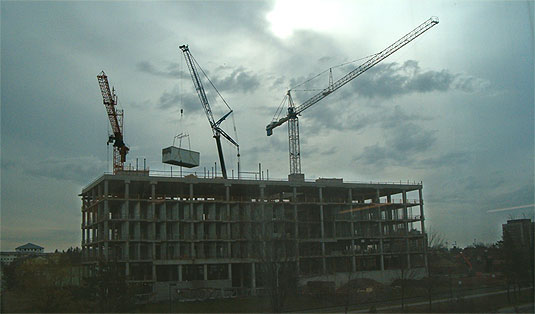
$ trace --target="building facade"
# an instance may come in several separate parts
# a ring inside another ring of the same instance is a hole
[[[37,254],[44,253],[44,248],[40,246],[36,245],[32,243],[28,243],[26,244],[18,247],[14,250],[18,253],[29,254]]]
[[[279,241],[281,250],[295,268],[301,283],[335,274],[354,273],[385,274],[401,268],[418,269],[425,273],[426,262],[426,244],[422,190],[422,184],[398,184],[346,183],[339,179],[319,179],[312,182],[296,181],[251,180],[187,177],[162,177],[123,174],[119,175],[103,175],[85,188],[80,195],[82,200],[82,251],[84,263],[89,269],[100,261],[115,261],[131,282],[143,283],[155,295],[165,299],[171,286],[183,289],[211,288],[226,291],[254,293],[263,289],[260,266],[264,262],[266,242]]]
[[[533,250],[534,246],[534,236],[535,222],[533,222],[529,219],[515,219],[513,220],[508,220],[506,224],[502,224],[502,228],[503,238],[507,245],[518,248],[524,248]]]

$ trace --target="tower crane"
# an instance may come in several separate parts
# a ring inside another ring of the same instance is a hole
[[[221,143],[221,135],[237,148],[238,166],[238,177],[239,175],[239,159],[240,155],[239,150],[239,144],[219,126],[233,111],[223,99],[229,111],[216,121],[214,117],[199,74],[197,67],[206,75],[192,55],[187,44],[179,46],[183,53],[191,75],[194,87],[196,90],[202,106],[210,124],[216,144],[222,171],[223,178],[227,179],[227,173]],[[210,82],[221,98],[222,98],[215,86]]]
[[[440,22],[437,17],[431,17],[391,45],[380,52],[373,55],[365,62],[335,82],[333,83],[331,78],[328,86],[298,106],[293,101],[291,94],[291,90],[288,90],[286,96],[288,99],[288,111],[287,115],[277,120],[277,117],[266,126],[267,137],[273,135],[273,129],[283,124],[288,121],[289,150],[290,168],[290,174],[300,174],[301,170],[298,117],[303,111],[312,106],[338,89],[357,77],[377,64],[422,34]]]
[[[123,129],[123,122],[124,110],[116,108],[117,102],[117,97],[115,93],[115,89],[110,90],[108,79],[104,71],[103,71],[97,76],[104,103],[111,126],[113,134],[109,136],[107,144],[113,143],[113,173],[115,174],[124,169],[124,165],[129,148],[124,144]]]

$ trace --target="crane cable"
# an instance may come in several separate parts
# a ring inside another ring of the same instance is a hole
[[[210,83],[211,85],[222,100],[229,110],[232,110],[228,104],[219,92],[218,90],[214,85],[202,68],[194,57],[190,54],[191,57],[203,74]]]
[[[357,59],[334,66],[327,69],[323,71],[309,79],[289,89],[290,92],[291,90],[298,91],[320,91],[324,89],[310,89],[298,90],[297,88],[311,81],[334,68],[342,67],[343,66],[363,60],[368,59],[377,55],[377,53],[370,55]],[[287,94],[286,94],[280,104],[272,120],[273,121],[274,121],[278,120],[281,114],[282,114],[283,108],[286,102],[287,96]]]
[[[235,138],[235,142],[238,143],[237,131],[233,111],[226,101],[222,96],[218,90],[210,79],[207,75],[194,57],[194,56],[190,54],[190,55],[192,59],[201,71],[205,77],[209,82],[216,92],[221,99],[229,110],[232,111],[232,115],[231,113],[232,119],[233,127]],[[239,146],[240,145],[236,146],[238,159],[239,157]]]
[[[340,67],[359,61],[366,59],[368,59],[377,55],[377,53],[374,54],[347,62],[331,67],[325,70],[311,78],[297,85],[290,89],[291,90],[297,90],[295,89],[309,82],[323,74],[328,71],[332,69]],[[302,91],[315,91],[313,90],[299,90]]]
[[[107,146],[106,159],[107,157],[106,164],[106,172],[110,171],[109,170],[109,143],[107,143],[106,148]],[[108,122],[107,132],[108,134],[108,139],[110,135],[110,126]]]
[[[288,97],[287,94],[283,97],[283,98],[279,106],[278,107],[276,112],[272,120],[273,121],[275,121],[279,119],[279,118],[282,113],[284,106],[285,108],[286,101]]]
[[[300,91],[320,91],[324,89],[312,89],[298,90],[297,88],[311,81],[334,68],[336,68],[344,66],[348,64],[354,63],[361,60],[368,59],[377,55],[377,53],[370,55],[357,59],[334,66],[327,69],[323,71],[309,79],[289,89],[289,90]],[[286,94],[280,104],[276,111],[272,121],[274,121],[278,120],[281,115],[286,102],[287,96],[287,94]]]
[[[182,87],[183,89],[182,79],[179,79],[178,88],[180,99],[179,101],[181,110],[180,114],[180,118],[176,121],[175,126],[175,131],[173,139],[173,145],[176,138],[179,133],[179,124],[184,121],[182,121],[183,105],[183,98]],[[183,69],[183,60],[184,59],[180,58],[179,71],[179,73],[181,73]]]

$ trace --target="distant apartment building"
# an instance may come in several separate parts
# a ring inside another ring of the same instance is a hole
[[[314,181],[297,181],[255,180],[188,177],[163,177],[125,174],[103,175],[82,190],[82,254],[84,263],[89,271],[100,261],[112,261],[117,263],[131,283],[141,283],[150,289],[157,299],[166,299],[171,287],[184,290],[203,288],[240,291],[252,294],[262,290],[262,279],[259,274],[263,261],[261,252],[267,241],[277,241],[295,270],[301,284],[311,280],[328,280],[348,278],[345,274],[353,273],[385,282],[394,279],[399,268],[409,268],[424,274],[427,261],[422,188],[421,183],[347,183],[340,179],[318,179]]]
[[[6,265],[8,265],[14,261],[19,255],[14,252],[0,252],[0,263]]]
[[[14,250],[18,253],[28,254],[37,253],[44,253],[44,248],[40,246],[36,245],[32,243],[28,243],[26,244],[18,247]]]
[[[14,261],[17,258],[23,256],[39,254],[44,254],[44,248],[40,246],[30,243],[16,247],[14,252],[12,251],[6,251],[0,252],[0,262],[7,265]]]
[[[529,219],[516,219],[514,220],[508,220],[507,223],[502,225],[502,229],[504,241],[506,245],[516,248],[534,248],[534,230],[535,222],[533,222]]]

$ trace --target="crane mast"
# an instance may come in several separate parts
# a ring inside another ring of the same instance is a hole
[[[288,114],[278,120],[274,120],[266,126],[267,137],[273,135],[273,129],[288,121],[289,146],[290,168],[290,174],[300,174],[301,172],[299,133],[298,115],[349,82],[374,66],[419,36],[440,22],[437,17],[431,17],[394,43],[372,57],[362,64],[335,82],[330,82],[328,86],[298,106],[295,105],[291,97],[291,90],[287,90],[288,102]]]
[[[109,136],[107,144],[113,143],[113,173],[115,174],[124,169],[124,165],[129,148],[125,145],[123,135],[123,123],[124,111],[116,108],[117,102],[117,97],[114,90],[110,90],[108,79],[104,71],[102,71],[97,77],[103,100],[111,126],[113,134]]]
[[[207,117],[215,139],[223,177],[227,180],[227,175],[223,152],[221,144],[221,135],[225,138],[237,148],[238,152],[238,158],[240,157],[239,150],[239,144],[219,126],[233,111],[230,110],[218,120],[215,120],[198,71],[196,65],[197,63],[191,54],[188,45],[179,46],[183,53],[190,72],[195,90],[196,90],[202,106]],[[239,168],[238,170],[238,176],[239,174]]]

